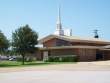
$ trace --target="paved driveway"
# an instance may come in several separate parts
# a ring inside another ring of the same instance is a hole
[[[58,71],[50,70],[48,71],[28,71],[12,72],[4,73],[0,73],[0,83],[110,83],[110,71]]]

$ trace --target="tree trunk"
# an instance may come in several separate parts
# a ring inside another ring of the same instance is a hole
[[[22,56],[22,65],[24,65],[25,59],[24,53]]]

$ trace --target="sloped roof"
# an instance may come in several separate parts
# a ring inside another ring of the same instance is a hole
[[[41,44],[51,39],[56,38],[61,39],[66,41],[75,42],[81,42],[94,43],[104,44],[108,44],[109,46],[110,42],[110,41],[103,40],[98,38],[84,38],[76,36],[63,36],[53,35],[49,35],[39,40],[40,45]]]

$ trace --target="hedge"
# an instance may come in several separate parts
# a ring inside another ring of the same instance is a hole
[[[48,62],[77,62],[78,59],[76,55],[67,55],[61,56],[63,55],[59,56],[61,55],[57,56],[50,56],[47,58],[49,59],[45,61]]]

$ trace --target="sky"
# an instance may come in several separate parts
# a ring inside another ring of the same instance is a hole
[[[56,27],[56,23],[58,15],[58,11],[59,3],[61,6],[61,19],[63,28],[68,28],[72,29],[73,33],[73,35],[77,36],[86,37],[93,37],[94,35],[94,30],[96,29],[100,30],[98,31],[100,38],[108,40],[110,40],[110,0],[0,0],[0,30],[6,35],[8,39],[11,39],[12,35],[12,31],[13,32],[21,26],[23,26],[27,24],[35,31],[39,34],[39,38],[45,37],[46,36],[55,32]]]

